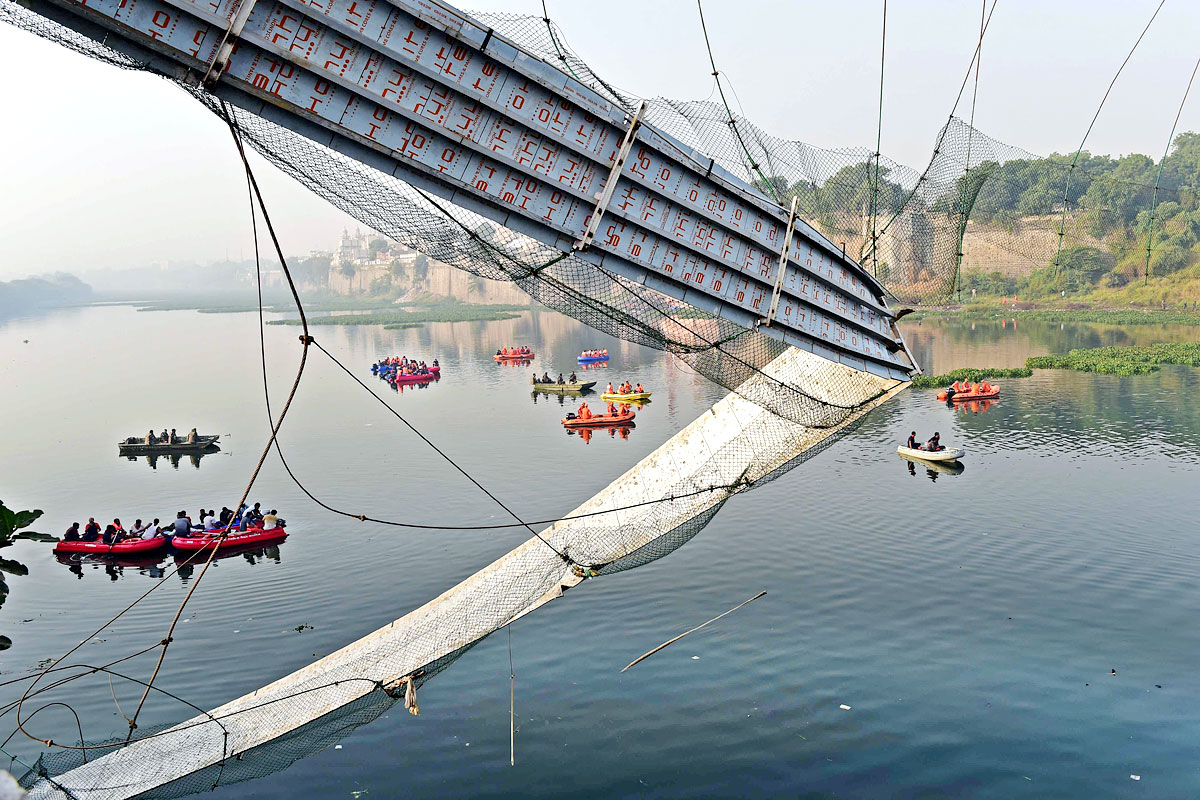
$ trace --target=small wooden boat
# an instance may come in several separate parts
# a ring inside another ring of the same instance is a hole
[[[177,550],[192,551],[208,549],[215,547],[222,549],[254,544],[266,544],[281,541],[288,535],[284,527],[277,527],[269,530],[257,529],[253,528],[243,532],[233,532],[223,538],[220,537],[221,531],[213,531],[211,536],[202,534],[185,536],[174,536],[172,544]]]
[[[646,391],[642,392],[634,392],[626,394],[610,393],[601,393],[601,399],[617,403],[624,402],[634,402],[647,401],[651,396],[651,392]]]
[[[90,542],[80,541],[59,541],[54,548],[53,553],[77,553],[108,556],[107,555],[117,556],[152,552],[167,546],[169,540],[164,536],[158,536],[149,540],[135,539],[110,545],[97,541]]]
[[[906,458],[930,462],[956,462],[965,456],[965,448],[949,448],[937,451],[931,451],[914,449],[899,445],[897,449],[898,454]]]
[[[611,415],[595,415],[585,419],[577,417],[573,415],[563,419],[562,423],[564,427],[571,428],[617,426],[627,424],[635,418],[635,413],[631,408],[628,412]]]
[[[559,384],[555,383],[544,383],[536,382],[532,383],[534,391],[549,393],[560,393],[583,392],[588,390],[595,386],[595,381],[591,382],[580,382]]]
[[[610,357],[607,355],[587,356],[581,355],[576,358],[579,363],[591,363],[608,361]]]
[[[120,455],[160,454],[201,452],[217,446],[219,435],[209,435],[207,436],[198,436],[194,442],[178,441],[174,443],[158,442],[151,444],[147,444],[144,437],[140,438],[132,437],[118,444]]]

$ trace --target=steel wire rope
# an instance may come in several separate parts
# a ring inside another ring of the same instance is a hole
[[[872,199],[870,213],[871,237],[871,252],[874,276],[878,279],[877,219],[878,215],[881,143],[885,69],[887,9],[887,0],[883,0],[881,46],[878,115],[876,151],[874,155],[875,165],[872,187]]]
[[[238,124],[222,100],[220,105],[244,168],[264,216],[264,221],[269,231],[299,314],[303,332],[300,338],[302,349],[296,376],[277,420],[272,428],[270,437],[262,452],[239,501],[235,507],[241,509],[245,503],[267,457],[298,390],[307,361],[308,349],[313,340],[309,332],[307,318],[267,211],[265,203],[244,149]],[[163,663],[176,626],[186,606],[200,584],[214,560],[221,543],[231,534],[232,526],[228,526],[216,539],[203,566],[182,600],[170,624],[157,662],[141,698],[129,723],[129,734],[131,738],[141,711]]]
[[[746,156],[748,165],[752,171],[758,174],[765,188],[771,195],[778,205],[782,206],[784,201],[773,185],[764,174],[747,147],[738,129],[720,81],[720,74],[715,62],[706,26],[701,0],[696,0],[704,39],[712,71],[712,75],[716,79],[718,91],[728,116],[728,124]]]
[[[1057,278],[1060,266],[1067,211],[1069,207],[1069,200],[1072,174],[1077,165],[1083,148],[1116,82],[1167,0],[1160,0],[1159,4],[1111,80],[1084,135],[1068,170],[1064,189],[1063,208],[1058,234],[1057,249],[1054,261],[1055,277]]]
[[[249,164],[245,162],[248,190],[250,194],[252,231],[255,255],[260,349],[265,407],[269,421],[272,417],[265,347],[265,325],[263,313],[261,264],[256,214],[254,210],[254,201],[257,190]],[[392,410],[396,417],[452,466],[517,521],[516,525],[525,527],[565,562],[572,565],[576,563],[569,556],[552,545],[525,521],[399,413]],[[311,499],[325,509],[353,517],[360,516],[338,511],[320,500],[299,481],[283,454],[277,437],[273,436],[271,440],[285,470],[293,482]],[[304,327],[305,350],[310,343],[314,345],[357,381],[356,377],[309,334],[306,321]],[[287,267],[278,241],[259,195],[259,202],[273,243],[285,271]],[[239,151],[245,161],[245,155],[238,138]],[[553,259],[541,268],[544,268],[559,259]],[[237,124],[230,118],[231,128]],[[298,295],[296,298],[298,309],[300,305]],[[371,390],[359,381],[366,389]]]
[[[308,333],[307,319],[276,238],[277,252],[299,311],[304,333],[300,338],[303,346],[296,377],[280,415],[273,427],[271,435],[236,507],[241,508],[249,494],[282,424],[297,390],[305,367],[308,347],[312,340]],[[173,639],[173,634],[182,613],[212,563],[221,542],[231,534],[228,528],[213,540],[218,544],[210,548],[203,566],[182,600],[168,627],[167,634],[155,647],[162,647],[152,674],[129,722],[129,733],[125,743],[132,741],[137,719],[151,690],[164,661],[166,652]],[[204,551],[196,552],[105,623],[101,627],[74,646],[40,672],[16,703],[16,726],[25,736],[52,747],[54,742],[36,736],[25,730],[21,713],[25,701],[44,675],[134,607]],[[250,180],[264,213],[264,219],[274,239],[274,231],[242,145],[239,128],[224,103],[220,101],[221,113],[230,130],[244,167],[250,174]]]
[[[1172,144],[1181,114],[1193,84],[1197,71],[1200,67],[1200,59],[1198,59],[1193,69],[1173,123],[1157,172],[1152,198],[1150,224],[1146,254],[1146,263],[1144,273],[1144,284],[1148,282],[1152,246],[1154,234],[1154,226],[1157,207],[1157,199],[1164,165]]]
[[[981,16],[980,33],[975,61],[975,75],[968,132],[966,157],[964,175],[960,184],[962,188],[959,199],[961,217],[958,230],[955,273],[953,279],[953,286],[961,301],[961,268],[964,255],[963,250],[966,229],[970,213],[966,207],[966,194],[969,188],[967,179],[971,170],[971,157],[974,131],[974,123],[982,57],[982,50],[987,0],[981,0]]]
[[[981,51],[983,36],[981,35],[975,51],[966,71],[957,96],[947,120],[938,137],[930,162],[925,168],[912,188],[905,196],[895,212],[882,229],[878,230],[878,236],[885,234],[890,227],[900,215],[927,179],[941,151],[950,122],[954,120],[954,115]],[[985,34],[993,16],[998,0],[993,0],[983,29]]]

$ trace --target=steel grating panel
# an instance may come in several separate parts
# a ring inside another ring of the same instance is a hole
[[[904,378],[913,370],[878,282],[811,227],[798,222],[782,257],[789,214],[749,185],[652,126],[642,122],[608,203],[596,208],[632,116],[577,81],[445,5],[421,0],[169,0],[24,0],[34,11],[53,3],[56,18],[94,38],[94,24],[118,35],[105,38],[109,46],[152,50],[172,63],[170,74],[199,83],[217,61],[215,92],[244,108],[552,246],[567,250],[582,238],[595,213],[601,214],[595,238],[580,256],[625,277],[819,355],[881,374]]]

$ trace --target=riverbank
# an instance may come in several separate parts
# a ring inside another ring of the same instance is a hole
[[[924,319],[959,319],[963,320],[1006,319],[1056,323],[1089,323],[1121,325],[1174,324],[1181,325],[1200,326],[1200,311],[1163,310],[1104,307],[1079,304],[1039,305],[1027,303],[1001,305],[998,300],[993,303],[977,303],[916,308],[912,313],[905,316],[904,320],[917,321]]]

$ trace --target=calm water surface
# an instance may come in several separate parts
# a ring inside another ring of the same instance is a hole
[[[996,405],[951,411],[928,392],[907,392],[819,457],[780,479],[732,500],[701,535],[665,560],[586,584],[512,626],[512,656],[516,674],[516,767],[508,766],[508,648],[504,634],[488,638],[421,689],[419,718],[396,708],[329,749],[264,779],[216,789],[222,798],[521,796],[583,796],[1180,797],[1200,795],[1199,589],[1200,370],[1167,367],[1155,375],[1121,378],[1051,371],[1007,382]],[[160,516],[235,503],[266,436],[254,314],[134,313],[113,305],[0,323],[0,495],[10,506],[46,509],[35,529],[59,535],[74,520]],[[552,312],[504,322],[437,324],[415,330],[317,327],[316,337],[417,426],[527,518],[552,517],[588,498],[724,394],[662,353],[610,340]],[[218,560],[190,602],[158,683],[200,707],[212,707],[296,669],[420,605],[526,538],[519,532],[419,532],[373,526],[329,514],[303,497],[272,457],[251,496],[286,516],[293,536],[276,550]],[[418,522],[505,522],[500,511],[317,353],[280,439],[292,467],[317,495],[347,510]],[[22,540],[2,553],[30,571],[10,578],[0,628],[15,644],[0,656],[0,679],[19,678],[72,645],[151,585],[173,561],[121,566],[57,562],[47,545]],[[1027,356],[1078,347],[1194,338],[1197,329],[925,322],[905,328],[925,369],[1020,365]],[[568,371],[581,347],[608,347],[615,357],[597,379],[642,381],[655,395],[626,436],[569,437],[557,422],[577,401],[529,397],[529,373]],[[176,577],[79,652],[95,664],[158,641],[194,575]],[[223,433],[222,451],[194,463],[119,459],[114,444],[153,425]],[[125,729],[106,682],[78,682],[56,694],[79,710],[89,740]],[[912,468],[894,450],[911,429],[969,448],[965,471],[957,475]],[[372,359],[397,352],[442,362],[445,379],[397,394],[368,374]],[[267,328],[273,399],[281,403],[299,355],[295,327]],[[769,595],[620,675],[632,657],[765,589]],[[513,343],[530,343],[539,355],[530,369],[498,367],[489,353]],[[50,708],[29,725],[37,733],[69,740],[75,722]],[[155,699],[141,715],[145,725],[185,719],[188,709]],[[19,735],[4,747],[28,760],[40,749]],[[126,712],[138,700],[133,686],[114,688]],[[125,666],[143,679],[154,666],[144,657]]]

